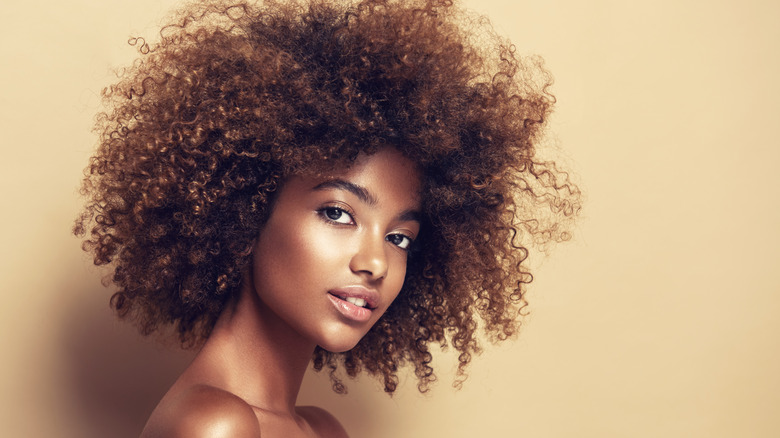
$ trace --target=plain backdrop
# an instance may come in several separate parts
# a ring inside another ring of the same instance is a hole
[[[299,402],[324,406],[338,417],[353,437],[775,437],[780,436],[780,196],[778,120],[780,113],[780,4],[774,1],[545,1],[471,0],[463,4],[490,16],[498,32],[511,38],[521,54],[540,54],[554,75],[558,102],[547,140],[581,183],[588,197],[572,242],[555,247],[549,256],[531,259],[538,268],[529,296],[531,312],[518,339],[486,348],[470,367],[470,377],[461,391],[452,390],[452,356],[437,355],[438,383],[429,395],[419,396],[412,378],[405,377],[396,397],[388,398],[370,378],[350,383],[348,397],[331,394],[326,378],[313,373],[306,378]],[[125,43],[131,35],[151,39],[174,1],[31,0],[0,5],[0,284],[3,299],[0,308],[0,435],[24,437],[136,437],[155,404],[190,356],[140,337],[131,328],[114,321],[108,307],[109,290],[100,284],[104,272],[92,267],[69,230],[81,204],[78,193],[81,174],[96,140],[91,130],[101,88],[113,81],[113,69],[130,63],[136,52]]]

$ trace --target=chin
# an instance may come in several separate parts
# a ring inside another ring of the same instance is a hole
[[[342,322],[331,324],[326,326],[319,332],[315,341],[320,348],[333,353],[342,353],[351,350],[359,343],[373,325],[373,321],[370,325],[360,325],[358,326],[346,324]]]
[[[320,348],[333,353],[342,353],[351,350],[359,343],[363,336],[348,335],[342,331],[341,333],[337,333],[333,336],[330,336],[325,339],[321,339],[318,345]]]
[[[341,341],[343,342],[332,342],[322,343],[318,344],[320,348],[332,353],[342,353],[350,350],[354,348],[360,340],[352,342]]]

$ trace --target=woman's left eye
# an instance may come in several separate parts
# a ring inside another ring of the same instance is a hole
[[[320,210],[320,214],[324,216],[327,220],[341,224],[350,224],[354,223],[351,215],[344,210],[340,208],[336,207],[326,207]]]
[[[412,239],[402,234],[391,234],[386,237],[386,240],[402,249],[407,250],[411,247]]]

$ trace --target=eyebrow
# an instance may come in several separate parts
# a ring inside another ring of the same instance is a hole
[[[341,179],[333,179],[324,182],[314,187],[312,190],[316,191],[330,189],[338,189],[347,191],[353,194],[363,202],[371,206],[375,206],[378,202],[376,198],[364,187],[355,184]]]
[[[314,191],[333,189],[345,190],[353,194],[363,202],[370,206],[374,206],[378,204],[376,197],[371,194],[369,190],[364,187],[342,179],[332,179],[319,184],[312,189]],[[399,215],[398,219],[402,221],[412,221],[421,222],[420,218],[421,214],[415,210],[406,210]]]
[[[419,223],[421,223],[421,214],[419,211],[415,210],[407,210],[405,211],[399,215],[398,219],[403,222],[411,221],[415,221]]]

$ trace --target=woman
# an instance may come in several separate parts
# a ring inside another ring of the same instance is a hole
[[[139,39],[142,58],[104,93],[108,109],[99,119],[101,143],[87,170],[84,188],[89,202],[75,229],[98,264],[114,264],[112,281],[119,287],[111,301],[119,316],[133,320],[145,335],[172,325],[184,346],[201,348],[197,356],[157,406],[141,436],[347,436],[337,420],[321,409],[294,405],[309,360],[317,370],[328,367],[336,392],[346,391],[336,372],[342,367],[350,377],[363,370],[380,378],[388,394],[396,390],[398,367],[412,364],[422,392],[434,379],[429,343],[450,344],[459,352],[458,386],[477,346],[477,321],[494,341],[514,334],[530,274],[524,266],[528,245],[567,238],[564,225],[578,210],[578,191],[554,165],[535,159],[535,144],[552,103],[545,74],[535,63],[518,61],[512,47],[484,29],[486,21],[467,16],[448,1],[362,1],[356,5],[316,0],[302,3],[231,4],[216,2],[188,6],[161,33],[161,42],[151,47]]]

